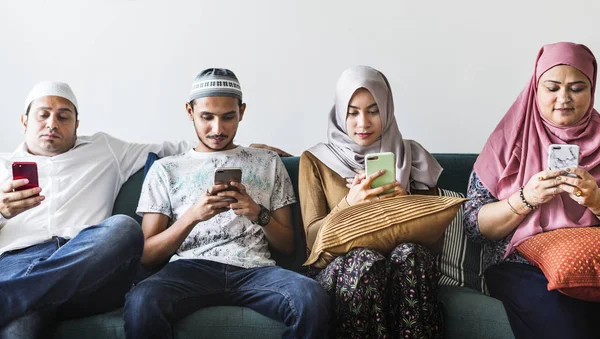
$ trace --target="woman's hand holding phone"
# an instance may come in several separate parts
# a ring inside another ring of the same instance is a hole
[[[524,187],[523,191],[525,199],[533,206],[539,206],[551,200],[556,196],[564,192],[568,193],[570,198],[574,200],[580,204],[589,208],[596,214],[597,211],[600,215],[600,190],[593,176],[585,170],[581,168],[568,168],[557,170],[548,170],[542,171],[533,175]]]
[[[350,190],[346,196],[347,203],[352,206],[359,203],[368,202],[408,194],[405,190],[400,187],[400,183],[397,181],[375,188],[371,188],[371,183],[377,178],[384,174],[386,170],[381,170],[368,176],[365,174],[357,174],[349,185]],[[382,194],[384,191],[393,190],[393,192]]]
[[[29,179],[19,179],[17,180],[8,180],[0,184],[0,213],[7,219],[12,218],[30,209],[40,205],[45,198],[44,196],[39,195],[41,191],[41,188],[35,187],[23,190],[18,189],[29,184]]]
[[[595,215],[600,215],[600,190],[594,177],[582,168],[570,168],[566,170],[569,173],[575,174],[577,178],[570,176],[560,176],[560,183],[558,187],[560,188],[562,192],[567,192],[572,199],[581,205],[588,207]]]

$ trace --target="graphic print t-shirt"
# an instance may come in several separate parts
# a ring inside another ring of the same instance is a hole
[[[143,185],[137,212],[140,216],[146,213],[160,213],[170,217],[170,226],[177,220],[205,194],[206,190],[214,185],[214,170],[219,167],[238,167],[242,169],[242,183],[254,201],[273,211],[296,202],[291,181],[282,161],[276,153],[262,149],[248,148],[239,146],[235,149],[219,152],[197,152],[192,149],[186,153],[165,158],[155,162],[149,171]],[[203,259],[246,268],[276,265],[270,257],[267,240],[261,227],[252,223],[247,217],[235,215],[233,211],[229,210],[197,224],[181,245],[171,261],[182,259]]]

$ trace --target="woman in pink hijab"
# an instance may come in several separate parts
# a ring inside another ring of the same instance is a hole
[[[536,234],[565,227],[586,227],[599,224],[600,206],[600,192],[598,185],[600,178],[600,117],[593,107],[597,70],[596,58],[585,45],[563,42],[542,47],[536,61],[535,72],[526,87],[490,136],[475,164],[470,180],[464,220],[467,232],[473,240],[484,242],[484,266],[486,281],[490,294],[504,303],[514,333],[517,338],[594,338],[600,337],[600,304],[575,299],[555,291],[547,291],[548,281],[540,269],[533,265],[517,251],[516,247]],[[574,144],[580,147],[579,167],[562,170],[548,170],[548,149],[551,144]],[[567,176],[568,172],[576,174],[578,178]]]

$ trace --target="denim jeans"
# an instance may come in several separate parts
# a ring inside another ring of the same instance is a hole
[[[51,241],[18,250],[6,252],[0,256],[0,337],[3,330],[29,329],[33,331],[41,315],[58,319],[87,316],[93,314],[102,313],[122,306],[125,293],[129,290],[142,253],[144,240],[140,225],[133,219],[123,215],[117,215],[109,218],[99,224],[86,228],[70,241],[56,236]],[[32,319],[32,326],[24,326],[28,319]]]
[[[162,270],[139,283],[127,294],[124,311],[125,333],[128,338],[173,338],[172,325],[179,320],[201,308],[220,305],[248,307],[270,318],[283,322],[286,327],[283,338],[325,338],[327,333],[329,302],[327,294],[316,281],[292,271],[275,266],[246,269],[205,260],[179,260],[167,264]],[[204,337],[211,334],[205,333],[198,336]]]

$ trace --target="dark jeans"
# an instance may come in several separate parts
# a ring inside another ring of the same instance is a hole
[[[548,281],[539,268],[526,264],[506,262],[489,268],[484,272],[490,295],[502,301],[506,310],[514,334],[517,339],[534,339],[538,338],[549,339],[556,338],[567,339],[571,338],[576,339],[596,338],[600,337],[600,304],[571,298],[555,290],[551,291],[547,290]]]
[[[201,308],[218,305],[241,306],[250,308],[270,318],[283,322],[286,327],[283,337],[288,338],[326,338],[328,320],[329,302],[327,294],[316,281],[294,272],[275,266],[246,269],[204,260],[179,260],[168,264],[162,270],[139,283],[127,294],[124,311],[125,329],[127,338],[173,338],[172,325],[179,320]],[[199,336],[210,336],[206,333]]]
[[[121,215],[111,217],[97,225],[91,226],[83,230],[70,241],[56,236],[52,241],[5,253],[0,258],[0,336],[20,337],[34,337],[47,326],[49,320],[79,317],[110,311],[123,305],[124,296],[131,286],[143,249],[143,236],[139,224],[130,217]],[[27,330],[29,334],[20,333]]]

